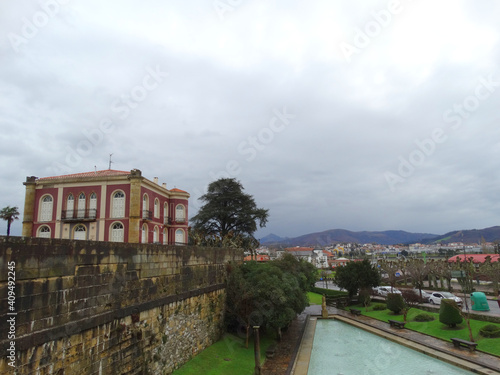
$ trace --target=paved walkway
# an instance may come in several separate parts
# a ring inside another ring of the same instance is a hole
[[[328,306],[328,312],[332,315],[339,315],[346,319],[354,320],[365,328],[376,329],[391,335],[397,337],[401,340],[408,340],[407,346],[415,345],[415,349],[421,351],[430,349],[429,355],[449,356],[447,360],[452,361],[456,360],[459,365],[464,361],[475,364],[474,369],[483,369],[477,373],[488,374],[500,374],[500,358],[477,351],[471,353],[465,348],[455,348],[452,343],[441,340],[409,330],[403,329],[392,328],[385,322],[379,321],[366,316],[354,316],[347,311],[341,310]],[[321,316],[321,306],[317,305],[313,305],[308,307],[291,325],[285,334],[282,341],[279,345],[275,357],[266,361],[262,370],[262,375],[288,375],[292,373],[293,362],[299,346],[301,337],[305,327],[307,315],[315,316]]]

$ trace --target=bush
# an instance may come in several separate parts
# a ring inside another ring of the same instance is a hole
[[[376,303],[378,304],[374,304],[372,308],[375,311],[382,311],[388,308],[387,307],[385,304],[381,303]]]
[[[394,293],[389,293],[387,296],[387,308],[392,311],[393,311],[394,314],[400,314],[403,309],[405,306],[404,301],[401,295],[402,294]]]
[[[458,324],[462,323],[463,320],[460,309],[455,301],[450,299],[442,299],[441,302],[439,314],[439,321],[442,323],[447,325],[452,328]]]
[[[495,338],[500,337],[500,326],[499,326],[492,324],[488,324],[479,329],[481,330],[479,331],[482,336],[490,338]]]
[[[417,315],[416,315],[414,319],[415,321],[420,322],[425,322],[432,321],[436,318],[430,314],[425,313],[421,313]]]

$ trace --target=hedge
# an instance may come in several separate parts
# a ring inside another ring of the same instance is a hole
[[[310,291],[316,293],[327,296],[334,297],[347,297],[348,295],[349,294],[345,291],[341,291],[329,289],[320,288],[316,287],[312,287]]]

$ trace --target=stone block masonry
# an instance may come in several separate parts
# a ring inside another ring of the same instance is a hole
[[[223,329],[225,298],[226,265],[229,261],[242,262],[243,253],[235,249],[61,240],[21,237],[0,238],[0,374],[51,374],[62,375],[79,374],[169,374],[199,352],[219,339]],[[15,265],[15,301],[9,298],[9,266]],[[6,322],[15,317],[15,332]],[[14,342],[15,358],[8,356]]]

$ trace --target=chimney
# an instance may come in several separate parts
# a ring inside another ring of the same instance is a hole
[[[167,184],[166,183],[162,183],[162,187],[166,189],[167,188]]]
[[[154,177],[154,183],[158,185],[159,181],[158,183],[159,180],[158,177]]]

